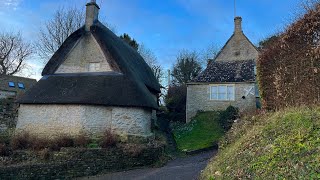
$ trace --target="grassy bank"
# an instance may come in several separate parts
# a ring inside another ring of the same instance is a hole
[[[218,141],[221,136],[223,136],[224,132],[223,128],[219,125],[218,120],[219,113],[215,112],[202,112],[197,114],[193,121],[188,124],[179,125],[174,127],[173,133],[179,150],[182,151],[188,151],[201,149],[209,147],[213,145],[213,143]]]
[[[221,142],[221,148],[217,156],[213,158],[201,176],[202,179],[320,179],[320,108],[309,109],[307,108],[296,108],[289,110],[261,115],[243,120],[234,125],[232,129]]]

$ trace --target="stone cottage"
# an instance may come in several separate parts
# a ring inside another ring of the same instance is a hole
[[[256,84],[256,61],[258,57],[258,51],[256,48],[245,35],[242,30],[242,17],[237,17],[234,19],[235,25],[234,33],[220,51],[212,62],[208,63],[207,68],[188,84],[187,85],[187,95],[186,118],[186,122],[190,122],[192,117],[194,117],[198,111],[204,111],[221,110],[225,109],[230,105],[240,108],[241,111],[248,111],[256,109],[256,101],[259,97],[257,92],[258,90]]]
[[[19,96],[23,94],[34,85],[37,81],[34,79],[27,78],[23,77],[14,76],[6,75],[0,75],[0,99],[3,99],[11,97],[15,97]]]
[[[149,67],[139,53],[118,37],[98,20],[99,7],[94,0],[86,5],[86,14],[85,25],[70,35],[59,49],[55,53],[46,65],[42,73],[42,78],[34,87],[18,100],[20,106],[17,129],[26,131],[32,134],[49,137],[59,134],[72,135],[76,135],[83,131],[92,134],[98,134],[103,132],[108,129],[117,134],[144,137],[152,135],[151,128],[152,115],[158,107],[157,99],[160,92],[160,86]]]

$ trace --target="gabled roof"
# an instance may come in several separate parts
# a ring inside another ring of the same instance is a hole
[[[86,32],[84,27],[80,28],[67,38],[63,45],[59,48],[46,65],[42,73],[43,76],[50,75],[54,74],[58,67],[63,63],[67,56],[79,39],[87,33],[92,33],[95,38],[103,51],[107,55],[109,52],[122,72],[126,75],[133,78],[138,81],[142,81],[148,88],[154,92],[160,92],[160,86],[153,73],[150,68],[138,52],[127,44],[101,23],[98,20],[91,28],[90,32]]]
[[[235,34],[234,32],[231,36],[220,50],[215,57],[214,60],[216,60],[222,52],[233,38],[235,38]],[[258,52],[259,50],[257,48],[249,39],[244,33],[241,33],[242,36],[244,36],[246,41],[249,42],[250,45]]]
[[[254,82],[255,80],[254,68],[255,64],[255,60],[245,60],[241,61],[236,61],[218,62],[220,61],[211,62],[205,70],[194,79],[193,78],[192,82],[214,83],[218,82]]]
[[[110,106],[135,106],[151,108],[159,108],[153,94],[160,93],[160,86],[151,69],[144,60],[139,53],[122,40],[100,22],[97,21],[91,26],[90,31],[86,31],[84,26],[69,36],[60,48],[56,52],[46,65],[42,73],[44,77],[27,93],[22,98],[17,101],[26,104],[90,104]],[[118,68],[121,70],[116,72],[67,74],[55,74],[56,71],[65,60],[67,56],[79,40],[90,33],[93,35],[105,55],[110,55],[114,61],[109,65],[113,68]]]

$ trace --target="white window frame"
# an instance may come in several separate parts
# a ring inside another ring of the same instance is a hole
[[[235,101],[236,96],[235,91],[235,85],[233,84],[211,84],[213,85],[209,85],[210,96],[209,99],[215,101]],[[227,99],[219,99],[219,87],[220,87],[222,86],[226,87],[226,93]],[[232,86],[233,88],[233,97],[231,100],[229,96],[228,98],[228,85],[229,87]],[[212,87],[216,87],[217,89],[216,99],[212,99]]]

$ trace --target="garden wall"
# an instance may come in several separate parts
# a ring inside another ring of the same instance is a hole
[[[63,149],[59,152],[50,155],[48,160],[36,163],[18,163],[21,165],[5,165],[5,163],[0,166],[0,179],[66,179],[84,176],[93,176],[102,173],[131,169],[136,167],[152,165],[160,159],[163,154],[164,147],[162,145],[156,146],[144,148],[134,147],[121,148],[117,147],[105,149],[79,149],[73,148]],[[34,160],[34,154],[26,151],[21,151],[19,152],[15,152],[12,157],[16,159],[16,161],[25,161],[30,158]],[[3,157],[0,161],[5,161]]]

